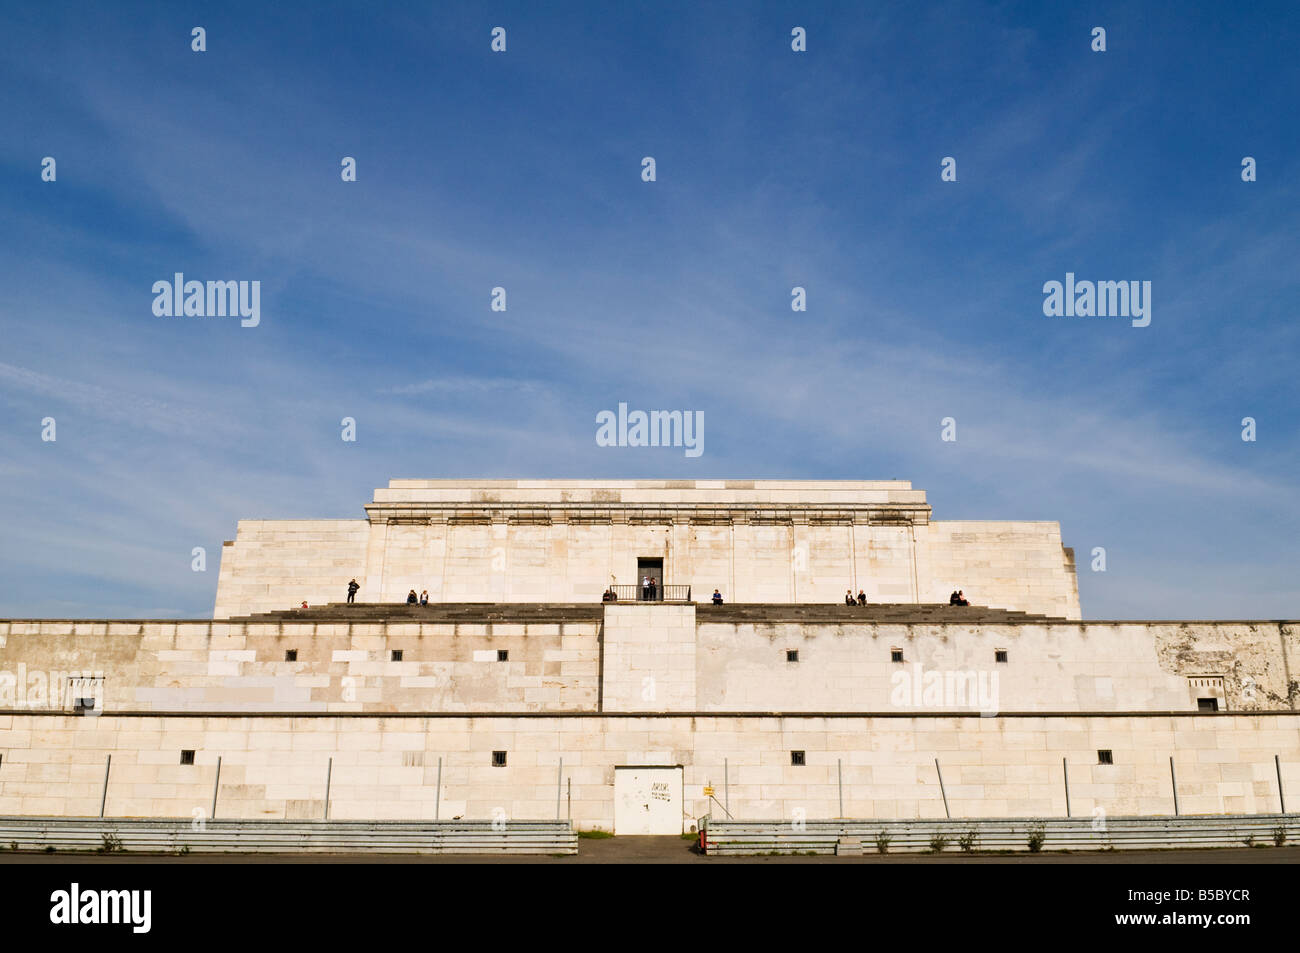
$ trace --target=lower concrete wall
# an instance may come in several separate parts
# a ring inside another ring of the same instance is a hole
[[[52,850],[103,851],[115,841],[114,851],[160,853],[316,853],[339,854],[372,853],[434,854],[577,854],[577,835],[569,821],[487,821],[423,820],[414,822],[311,820],[209,820],[199,825],[190,819],[0,817],[0,844],[15,850]]]
[[[684,765],[683,827],[712,810],[705,785],[739,817],[828,819],[838,816],[841,778],[844,816],[863,818],[943,817],[937,760],[953,817],[1064,816],[1066,769],[1074,815],[1164,815],[1175,810],[1169,760],[1173,756],[1182,813],[1267,813],[1279,810],[1275,755],[1280,756],[1283,782],[1293,805],[1300,802],[1300,713],[1267,714],[959,717],[862,715],[781,717],[697,715],[379,716],[173,716],[0,714],[0,815],[98,816],[108,755],[112,755],[106,810],[108,816],[200,817],[211,807],[218,755],[222,758],[218,818],[319,818],[324,816],[327,766],[332,757],[331,819],[432,819],[438,795],[438,758],[442,758],[441,817],[554,819],[561,758],[564,783],[572,782],[572,818],[582,828],[613,828],[616,765]],[[492,751],[506,751],[506,766],[492,766]],[[194,765],[180,764],[183,748],[195,751]],[[792,765],[791,751],[804,751],[806,765]],[[1113,764],[1099,764],[1099,749],[1112,751]]]
[[[1134,817],[1108,816],[1103,823],[1091,815],[1065,818],[942,818],[899,820],[843,820],[791,822],[733,821],[713,817],[703,824],[706,852],[714,855],[755,856],[774,852],[850,856],[881,852],[1033,851],[1194,849],[1294,844],[1300,832],[1300,813],[1284,814],[1189,815]]]

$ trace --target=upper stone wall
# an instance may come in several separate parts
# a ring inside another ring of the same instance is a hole
[[[347,582],[355,576],[364,576],[370,527],[365,520],[240,520],[236,540],[223,544],[214,616],[218,619],[257,611],[334,601],[345,599]]]
[[[731,602],[840,602],[847,588],[873,602],[945,602],[952,589],[963,589],[973,603],[1067,618],[1081,617],[1072,553],[1061,546],[1059,524],[1043,522],[932,523],[924,492],[903,481],[669,481],[395,480],[366,506],[367,520],[299,521],[240,521],[235,541],[224,546],[214,617],[226,618],[345,599],[347,581],[357,578],[363,601],[401,603],[411,589],[435,602],[598,602],[606,585],[637,585],[639,559],[662,560],[661,584],[689,586],[695,601],[706,601],[715,587]]]
[[[917,602],[946,602],[953,589],[961,589],[972,604],[1032,612],[1067,619],[1081,619],[1081,613],[1073,551],[1063,546],[1058,522],[936,521],[916,529],[919,590]]]
[[[396,504],[519,503],[560,505],[580,503],[686,505],[718,504],[855,505],[887,503],[926,504],[924,491],[912,489],[910,481],[793,481],[771,480],[431,480],[393,479],[388,487],[375,490],[375,504]]]

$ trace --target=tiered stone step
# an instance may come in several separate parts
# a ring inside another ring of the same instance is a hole
[[[598,622],[603,618],[603,606],[598,603],[431,603],[423,607],[417,604],[359,603],[334,603],[302,609],[288,609],[233,618],[229,621],[252,622],[393,623],[409,622],[481,624],[495,622],[505,623]]]
[[[1061,621],[1065,619],[1013,610],[978,606],[957,606],[946,604],[869,604],[865,606],[850,606],[842,604],[737,604],[718,605],[706,604],[697,607],[697,622],[776,622],[843,623],[857,622],[911,624],[949,624],[953,623],[1006,624]]]
[[[461,623],[595,622],[603,619],[603,603],[431,603],[427,606],[379,603],[332,603],[305,609],[289,609],[232,618],[241,622],[397,623],[402,622]],[[727,604],[716,606],[706,603],[696,605],[698,622],[757,623],[794,622],[824,623],[939,624],[953,623],[1002,624],[1065,621],[1058,618],[1012,610],[975,606],[953,606],[945,604],[870,604],[864,607],[838,604]],[[646,606],[650,603],[619,602],[618,606]]]

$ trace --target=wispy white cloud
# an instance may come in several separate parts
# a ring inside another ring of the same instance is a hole
[[[456,377],[452,378],[429,379],[415,383],[395,386],[381,389],[380,393],[411,396],[425,394],[464,394],[475,395],[490,392],[512,391],[533,394],[549,389],[542,382],[503,378]]]
[[[0,362],[0,388],[7,388],[73,408],[98,420],[133,428],[143,428],[170,436],[205,434],[210,436],[235,434],[236,429],[227,417],[175,395],[157,396],[142,392],[138,387],[144,382],[145,374],[133,375],[135,388],[110,387],[84,380],[79,380]],[[162,390],[174,391],[177,383],[159,374],[151,381]]]

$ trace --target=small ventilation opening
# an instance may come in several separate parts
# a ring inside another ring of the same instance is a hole
[[[497,767],[503,767],[507,765],[507,751],[492,751],[492,766]]]
[[[94,697],[77,697],[74,703],[74,712],[79,713],[87,713],[95,710],[96,705],[96,701]]]
[[[786,662],[799,662],[799,650],[786,650]]]
[[[791,766],[804,766],[806,763],[806,752],[803,750],[791,750]]]
[[[296,662],[298,658],[298,651],[295,649],[290,649],[285,651],[285,662]]]
[[[995,663],[1008,663],[1008,652],[1004,649],[997,649],[995,652]]]
[[[1198,711],[1203,712],[1217,712],[1219,709],[1218,699],[1213,697],[1202,697],[1197,699]]]
[[[904,661],[903,649],[899,648],[891,648],[891,662],[900,663]]]
[[[195,762],[195,750],[191,749],[183,749],[180,754],[180,763],[183,765],[193,765]]]
[[[400,649],[395,649],[391,651],[391,661],[398,662],[403,662],[404,650]]]
[[[507,650],[502,649],[497,651],[497,661],[502,662],[508,661],[509,654]]]
[[[1113,764],[1113,754],[1111,749],[1098,749],[1098,764],[1103,764],[1108,765]]]

